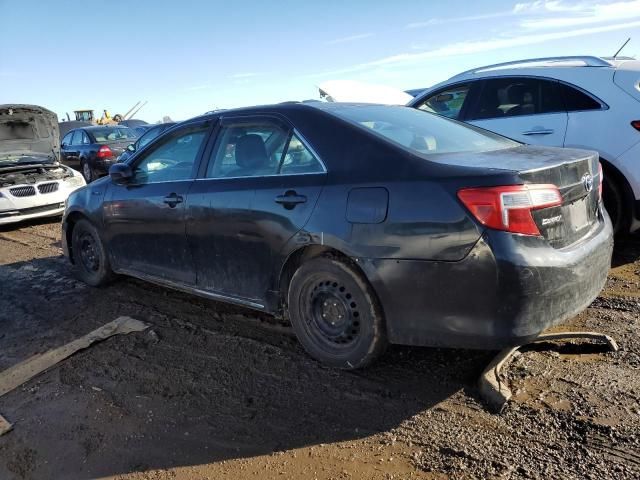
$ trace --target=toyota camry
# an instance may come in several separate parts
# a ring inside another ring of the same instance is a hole
[[[63,222],[63,246],[79,277],[91,286],[102,286],[122,274],[216,300],[228,302],[288,318],[300,342],[311,356],[330,365],[350,369],[369,365],[389,343],[494,349],[525,342],[585,309],[604,286],[612,252],[612,228],[601,202],[602,175],[596,152],[525,146],[492,133],[422,111],[398,106],[306,102],[214,112],[182,123],[111,169],[109,175],[70,195]]]

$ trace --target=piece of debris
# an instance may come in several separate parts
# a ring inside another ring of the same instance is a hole
[[[6,420],[1,414],[0,416],[0,436],[5,435],[3,434],[7,433],[12,430],[13,426],[13,425]]]
[[[528,344],[524,344],[502,350],[489,364],[483,372],[479,381],[479,389],[482,397],[492,410],[500,412],[504,407],[511,397],[512,393],[508,386],[501,379],[500,374],[502,369],[506,365],[519,353],[518,350]],[[560,332],[541,335],[529,343],[534,343],[543,341],[571,339],[577,338],[597,340],[606,343],[612,351],[618,351],[618,346],[614,339],[605,334],[594,332]]]
[[[18,387],[24,383],[80,350],[84,349],[99,341],[104,340],[112,336],[145,330],[149,326],[138,320],[128,317],[122,316],[87,334],[67,344],[42,354],[35,355],[24,361],[0,373],[0,397]]]

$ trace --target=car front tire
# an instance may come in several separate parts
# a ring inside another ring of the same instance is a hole
[[[346,263],[330,257],[320,257],[308,261],[301,266],[292,277],[288,293],[288,314],[297,337],[307,352],[314,358],[330,366],[345,369],[355,369],[364,367],[372,363],[386,348],[387,342],[384,318],[376,296],[366,279],[357,270]]]
[[[82,219],[77,222],[73,228],[71,241],[74,270],[77,277],[89,285],[95,287],[104,286],[114,279],[115,275],[112,271],[106,250],[95,227],[89,221]]]

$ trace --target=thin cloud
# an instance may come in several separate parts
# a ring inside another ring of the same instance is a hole
[[[415,53],[403,53],[356,65],[337,70],[309,75],[313,77],[322,77],[339,75],[381,67],[398,66],[414,66],[435,58],[466,55],[531,45],[569,38],[640,27],[640,19],[636,21],[564,31],[523,35],[505,38],[495,38],[484,40],[452,43],[438,48]]]
[[[560,10],[561,6],[555,5],[556,10],[548,10],[560,13],[572,13],[572,15],[555,16],[550,18],[540,17],[529,19],[525,19],[520,22],[520,27],[530,30],[556,29],[595,24],[604,24],[619,21],[629,21],[640,16],[640,0],[634,0],[630,1],[623,1],[605,4],[600,3],[588,5],[583,4],[581,10],[571,9]]]
[[[404,27],[407,29],[416,29],[452,23],[476,21],[504,17],[513,15],[513,11],[502,11],[477,15],[445,18],[433,18],[425,21],[409,23]]]
[[[339,38],[325,42],[325,45],[333,45],[345,43],[360,40],[367,38],[373,37],[375,35],[372,33],[363,33],[361,34],[357,34],[345,37]]]
[[[236,79],[241,79],[252,78],[261,75],[261,73],[255,72],[246,72],[242,73],[236,73],[230,76],[229,78]]]
[[[195,85],[187,87],[183,90],[188,91],[199,91],[208,89],[212,88],[212,85],[210,84],[198,84],[200,85]]]

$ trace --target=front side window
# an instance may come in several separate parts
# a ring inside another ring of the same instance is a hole
[[[63,145],[67,146],[71,145],[72,138],[73,134],[73,132],[70,132],[65,135],[61,143]]]
[[[482,130],[444,118],[440,116],[409,107],[374,105],[354,105],[326,104],[325,108],[340,117],[401,146],[415,153],[428,154],[490,151],[516,147],[518,143],[487,131]]]
[[[417,105],[419,109],[451,118],[456,119],[460,118],[460,114],[465,103],[470,88],[469,84],[452,87],[443,90],[428,98],[421,103]]]
[[[136,148],[140,149],[149,143],[154,139],[160,135],[161,129],[160,127],[156,127],[151,129],[141,136],[138,141],[138,147]]]
[[[140,184],[187,180],[193,177],[193,168],[207,133],[206,128],[192,128],[187,130],[183,130],[172,135],[150,152],[143,156],[134,166],[135,183]]]
[[[564,106],[561,96],[559,83],[554,81],[529,78],[498,78],[485,80],[484,85],[475,106],[468,116],[467,120],[477,120],[550,113],[563,112]]]

